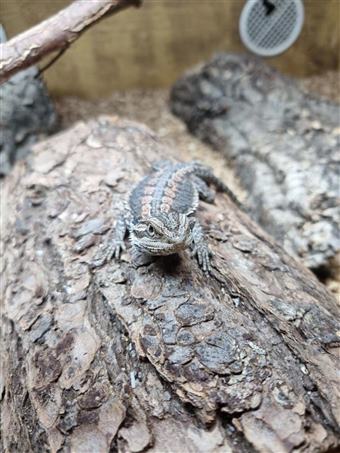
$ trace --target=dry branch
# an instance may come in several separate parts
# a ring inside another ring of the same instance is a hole
[[[335,300],[307,269],[289,256],[223,194],[218,194],[215,205],[202,204],[198,214],[207,231],[209,243],[215,254],[213,275],[208,279],[186,253],[177,262],[168,257],[136,269],[130,264],[129,252],[124,253],[122,263],[111,262],[94,270],[91,265],[109,236],[108,228],[113,224],[131,185],[142,177],[156,160],[168,157],[167,150],[153,133],[142,125],[113,118],[103,118],[86,124],[81,124],[36,146],[29,164],[19,164],[5,182],[8,210],[2,239],[7,246],[2,275],[4,288],[2,357],[3,371],[1,440],[3,451],[118,452],[176,453],[323,452],[339,446],[340,397],[336,371],[339,361],[335,346],[339,344],[336,319],[338,312]]]
[[[64,9],[55,15],[5,43],[0,45],[0,84],[9,79],[13,74],[36,63],[48,54],[55,51],[60,51],[66,48],[76,40],[89,27],[101,19],[110,14],[114,14],[130,6],[139,6],[142,0],[98,0],[90,1],[78,0],[73,2],[70,6]]]

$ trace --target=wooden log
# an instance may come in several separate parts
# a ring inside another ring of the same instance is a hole
[[[290,252],[301,258],[308,267],[315,269],[327,266],[340,249],[339,229],[340,225],[339,192],[340,167],[339,162],[340,131],[339,126],[340,106],[323,100],[313,98],[299,89],[295,83],[254,57],[221,53],[206,64],[187,74],[174,85],[171,95],[171,110],[186,122],[190,131],[223,152],[234,167],[242,184],[249,194],[248,203],[253,217]]]
[[[111,227],[132,184],[148,171],[154,161],[168,157],[169,151],[151,131],[142,125],[112,117],[104,117],[86,124],[82,123],[35,146],[29,163],[20,162],[2,185],[5,211],[2,239],[2,286],[3,290],[2,319],[1,439],[3,451],[144,452],[323,452],[339,446],[340,395],[336,372],[339,362],[335,347],[340,344],[337,323],[338,310],[334,298],[312,273],[285,252],[224,194],[218,194],[214,205],[202,203],[199,214],[214,254],[212,275],[208,278],[188,255],[158,259],[146,266],[135,268],[130,263],[129,249],[120,264],[114,261],[95,269],[92,264],[104,251]]]

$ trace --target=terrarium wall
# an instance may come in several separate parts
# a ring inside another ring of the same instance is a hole
[[[47,71],[45,76],[51,93],[55,95],[76,95],[89,98],[107,95],[116,89],[169,87],[186,69],[201,61],[207,60],[213,53],[220,51],[246,51],[239,38],[238,25],[240,13],[245,0],[145,0],[141,9],[132,8],[121,14],[103,21],[85,33],[83,37],[69,49],[59,62]],[[285,53],[268,61],[285,73],[295,76],[304,77],[336,69],[339,63],[338,49],[340,44],[339,17],[340,13],[339,0],[304,0],[305,12],[305,21],[303,30],[297,42]],[[0,18],[10,38],[53,14],[70,3],[71,0],[60,0],[53,2],[34,0],[7,0],[0,3]]]

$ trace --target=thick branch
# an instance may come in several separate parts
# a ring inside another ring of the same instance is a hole
[[[5,182],[3,195],[7,209],[1,238],[5,252],[1,273],[3,330],[0,354],[4,350],[0,378],[0,408],[2,412],[0,451],[11,452],[31,451],[153,453],[246,453],[310,453],[336,451],[339,446],[340,395],[337,377],[339,362],[336,348],[339,344],[336,301],[308,270],[289,256],[223,194],[217,194],[215,204],[201,203],[197,214],[203,226],[212,251],[212,275],[206,277],[186,252],[177,257],[163,257],[136,269],[131,263],[131,251],[129,246],[119,262],[115,260],[95,269],[93,264],[110,242],[110,228],[114,224],[132,185],[146,174],[155,162],[169,157],[169,151],[149,129],[137,123],[103,117],[86,124],[82,123],[35,146],[29,163],[19,164]]]
[[[132,5],[137,6],[141,5],[141,0],[98,0],[92,1],[76,0],[69,6],[50,18],[12,39],[6,43],[0,45],[0,83],[4,82],[17,72],[36,63],[48,54],[65,48],[75,41],[85,30],[108,14],[113,14]]]

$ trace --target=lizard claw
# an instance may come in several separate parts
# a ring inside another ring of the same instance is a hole
[[[106,263],[108,263],[113,257],[117,260],[119,260],[122,250],[126,250],[125,244],[122,242],[114,242],[105,250],[102,249],[100,253],[97,254],[91,263],[91,267],[94,269],[102,266]]]
[[[195,255],[199,265],[203,270],[205,272],[209,273],[211,269],[210,264],[210,260],[211,252],[208,247],[203,245],[199,245],[194,248],[193,253]]]
[[[123,251],[126,249],[125,245],[123,241],[114,241],[108,248],[107,252],[106,253],[106,260],[107,262],[114,258],[117,260],[119,260],[122,252]]]

